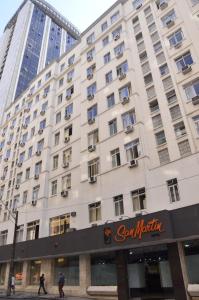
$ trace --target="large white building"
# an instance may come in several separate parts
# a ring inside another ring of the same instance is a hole
[[[0,220],[0,287],[6,287],[14,229],[12,214],[17,210],[19,215],[18,223],[15,272],[19,289],[30,291],[36,290],[40,272],[46,273],[46,282],[49,292],[56,292],[57,274],[62,270],[66,277],[66,293],[73,295],[107,296],[111,299],[125,300],[131,297],[162,297],[180,300],[189,299],[188,288],[199,282],[199,209],[198,196],[199,174],[199,63],[199,0],[135,0],[119,0],[83,33],[78,43],[56,60],[46,66],[43,55],[40,61],[37,74],[18,98],[12,103],[8,100],[4,113],[0,141],[0,195],[1,199]],[[0,80],[0,96],[7,83]],[[14,76],[19,67],[15,66],[9,75]],[[33,5],[28,2],[24,8]]]

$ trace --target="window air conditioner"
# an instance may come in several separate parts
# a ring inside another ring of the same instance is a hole
[[[182,68],[182,73],[185,75],[191,71],[192,69],[191,65],[187,65]]]
[[[68,191],[67,190],[63,190],[62,192],[61,190],[61,196],[64,197],[68,197]]]
[[[68,136],[67,135],[64,139],[64,142],[67,143],[70,141],[70,137]]]
[[[43,129],[41,127],[38,131],[38,133],[40,136],[43,132]]]
[[[87,76],[87,79],[90,80],[93,78],[93,73],[89,73]]]
[[[22,166],[22,162],[18,162],[17,165],[19,167],[21,167]]]
[[[195,105],[199,104],[199,95],[198,95],[192,98],[192,104]]]
[[[71,98],[71,94],[67,94],[66,97],[67,100],[70,100]]]
[[[94,94],[88,94],[87,98],[89,101],[93,99],[94,98]]]
[[[130,97],[126,96],[122,98],[121,101],[121,102],[123,105],[129,102],[129,98]]]
[[[126,73],[122,72],[121,73],[119,76],[119,80],[122,80],[126,78]]]
[[[169,18],[166,22],[166,24],[167,28],[168,28],[172,27],[175,23],[174,20],[170,19]]]
[[[95,151],[96,147],[95,145],[89,145],[88,147],[88,151],[91,152]]]
[[[36,206],[37,202],[37,200],[32,200],[31,204],[33,205],[31,206]]]
[[[35,180],[38,180],[39,178],[39,174],[35,174],[34,177]]]
[[[125,133],[127,134],[133,132],[134,128],[133,124],[129,125],[125,128]]]
[[[95,123],[95,118],[91,118],[93,119],[88,119],[88,124],[90,125]]]
[[[40,112],[40,114],[41,116],[45,115],[45,110],[42,109]]]
[[[159,8],[162,10],[164,10],[168,5],[167,1],[163,0],[160,0]]]
[[[69,114],[65,114],[65,120],[69,120],[71,117],[71,115]]]
[[[114,40],[117,41],[120,37],[120,33],[119,32],[114,35]]]
[[[90,177],[89,178],[89,183],[95,183],[97,181],[97,177],[96,176],[92,176]]]
[[[138,166],[138,161],[135,159],[134,159],[130,161],[129,164],[129,168],[132,168]]]
[[[69,166],[69,162],[65,162],[64,164],[63,162],[63,168],[68,168]]]

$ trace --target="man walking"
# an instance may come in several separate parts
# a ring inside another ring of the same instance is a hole
[[[63,289],[65,281],[65,278],[63,273],[60,273],[59,276],[58,282],[58,286],[60,298],[64,298],[64,293]]]
[[[41,287],[43,290],[44,294],[47,294],[47,291],[46,291],[44,283],[45,283],[45,277],[43,273],[40,277],[40,282],[39,286],[38,295],[40,295],[40,293]]]
[[[11,293],[12,291],[14,296],[15,292],[15,277],[13,274],[11,277],[10,287]]]

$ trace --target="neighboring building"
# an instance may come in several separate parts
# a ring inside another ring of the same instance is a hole
[[[36,76],[43,69],[54,60],[57,59],[73,45],[79,38],[79,33],[76,28],[53,8],[53,7],[43,0],[25,0],[11,19],[6,26],[3,35],[0,39],[0,116],[0,122],[1,120],[3,110],[5,109],[21,95],[21,93],[27,89],[30,83]]]
[[[119,300],[125,300],[131,297],[162,297],[180,300],[188,299],[187,286],[199,282],[199,203],[198,199],[199,171],[199,52],[198,26],[199,1],[193,0],[169,1],[135,0],[119,0],[81,35],[80,42],[44,69],[45,62],[36,77],[15,101],[5,110],[0,139],[0,194],[1,200],[0,221],[0,288],[6,286],[14,228],[10,211],[19,211],[15,272],[19,289],[34,291],[41,272],[45,272],[49,292],[57,292],[57,275],[62,270],[66,277],[66,295],[90,295],[95,298],[102,294],[117,299],[117,286]]]

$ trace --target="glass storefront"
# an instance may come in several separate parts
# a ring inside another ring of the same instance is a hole
[[[40,276],[41,268],[41,262],[40,260],[36,260],[34,261],[30,261],[30,265],[29,280],[29,284],[32,285],[38,285],[39,283],[39,279],[41,275]]]
[[[6,268],[6,264],[0,264],[0,285],[4,285],[5,283]]]
[[[117,284],[117,280],[116,265],[115,258],[113,253],[109,253],[111,254],[105,254],[91,255],[91,285],[94,286],[116,286]]]
[[[184,247],[186,263],[187,267],[188,279],[190,284],[199,284],[199,240],[192,240],[194,241],[189,241],[184,243]]]
[[[65,276],[65,285],[68,286],[78,286],[79,284],[79,257],[67,257],[63,258],[58,258],[54,260],[54,285],[57,285],[58,280],[60,272],[64,274]]]
[[[15,280],[15,284],[18,285],[22,285],[23,273],[23,263],[21,262],[16,262],[14,265],[14,270]]]

